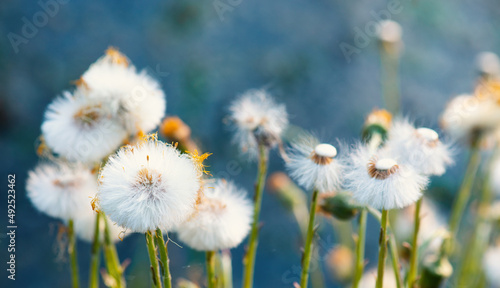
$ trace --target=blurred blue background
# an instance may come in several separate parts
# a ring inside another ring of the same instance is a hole
[[[355,28],[362,29],[388,7],[388,2],[368,0],[339,1],[335,0],[280,0],[152,1],[144,2],[110,1],[24,1],[2,0],[0,6],[0,134],[2,199],[0,219],[4,219],[0,234],[1,287],[68,287],[70,282],[67,257],[59,258],[57,250],[57,221],[35,211],[25,196],[26,172],[37,164],[35,149],[45,108],[54,97],[66,89],[110,46],[118,47],[139,68],[148,68],[159,79],[167,95],[167,114],[179,116],[192,127],[193,135],[212,154],[208,161],[214,176],[227,171],[227,162],[234,159],[243,170],[232,178],[248,190],[252,190],[256,166],[240,156],[230,141],[231,136],[223,122],[229,102],[238,94],[250,88],[266,87],[279,101],[286,104],[293,124],[317,133],[332,141],[338,138],[348,143],[357,139],[365,116],[375,107],[382,107],[380,58],[376,38],[368,36],[368,44],[347,60],[339,46],[342,42],[354,45]],[[474,60],[477,53],[486,50],[500,53],[500,2],[493,0],[458,0],[454,1],[406,0],[399,2],[403,11],[390,16],[402,25],[404,46],[400,67],[400,81],[403,113],[423,125],[437,127],[439,115],[448,99],[454,95],[472,90],[476,76]],[[300,266],[300,236],[296,223],[274,196],[266,193],[261,219],[264,223],[257,258],[255,287],[291,287],[294,268]],[[17,279],[14,283],[6,278],[6,236],[7,176],[15,172],[17,181]],[[121,259],[133,259],[127,270],[129,287],[145,287],[149,280],[148,260],[143,235],[134,235],[117,244]],[[170,245],[173,278],[194,277],[204,269],[204,255]],[[456,180],[464,172],[463,153],[459,150],[457,164],[444,176],[432,182],[437,197],[444,208],[451,206],[451,195],[459,184]],[[367,248],[370,268],[375,264],[378,226],[371,218]],[[243,245],[233,250],[235,288],[241,285]],[[89,244],[79,243],[81,278],[87,281]],[[320,235],[326,243],[322,249],[327,250],[334,245],[333,232],[324,224]],[[271,171],[283,170],[282,162],[275,151],[271,157]],[[42,7],[46,2],[56,3],[49,16]],[[341,287],[331,277],[327,277],[328,287]],[[27,35],[26,21],[37,24]]]

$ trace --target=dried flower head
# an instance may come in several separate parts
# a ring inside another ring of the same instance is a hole
[[[199,205],[197,207],[196,213],[180,226],[177,230],[179,239],[195,250],[206,251],[214,251],[233,248],[239,245],[248,234],[252,220],[253,207],[251,202],[245,197],[246,192],[236,187],[233,183],[218,178],[214,183],[205,185],[204,194]]]
[[[117,149],[127,137],[127,133],[119,122],[111,116],[109,108],[105,103],[92,99],[83,93],[82,90],[77,89],[73,94],[69,92],[64,92],[63,96],[55,99],[48,107],[45,113],[45,119],[41,128],[46,145],[53,151],[63,157],[71,161],[92,162],[99,162],[105,157]]]
[[[158,81],[148,75],[146,71],[137,72],[135,67],[129,64],[128,60],[124,55],[113,49],[108,50],[106,55],[99,59],[82,75],[79,87],[88,91],[93,91],[92,96],[109,103],[113,109],[114,115],[120,119],[130,134],[134,135],[141,131],[146,133],[152,130],[159,125],[165,114],[166,104],[165,96]]]
[[[398,158],[400,162],[410,164],[419,173],[427,175],[443,175],[447,167],[453,163],[449,146],[440,141],[438,133],[431,129],[427,128],[415,128],[408,120],[399,120],[394,122],[393,127],[390,132],[386,145]]]
[[[253,157],[257,156],[259,143],[269,147],[273,147],[281,141],[281,136],[288,124],[287,113],[284,104],[277,104],[266,90],[249,90],[232,103],[229,109],[230,113],[229,118],[233,124],[235,132],[233,141],[239,145],[242,151]]]
[[[352,191],[354,199],[362,204],[371,206],[377,209],[382,209],[386,210],[403,208],[417,201],[422,195],[422,191],[426,186],[428,182],[428,178],[419,174],[409,165],[403,163],[399,163],[390,150],[380,150],[373,154],[369,152],[368,148],[362,145],[358,145],[350,155],[351,167],[345,174],[345,182],[346,189]]]
[[[159,141],[154,137],[148,137],[134,146],[128,146],[121,149],[111,157],[100,173],[99,179],[100,183],[97,196],[100,209],[120,226],[129,229],[133,232],[144,232],[158,228],[169,229],[184,221],[194,212],[195,204],[200,186],[201,171],[198,164],[193,161],[188,155],[182,154],[174,147]]]
[[[318,140],[312,137],[309,137],[292,144],[292,147],[289,151],[289,161],[286,165],[291,177],[300,185],[308,189],[316,189],[320,192],[332,192],[338,190],[341,185],[343,165],[341,160],[337,158],[337,150],[333,145],[318,142]]]
[[[97,188],[97,182],[95,177],[88,168],[80,164],[70,163],[60,161],[58,162],[40,164],[33,170],[28,173],[27,185],[26,188],[28,197],[37,210],[50,216],[65,221],[79,217],[86,208],[90,209],[89,201],[96,192]]]

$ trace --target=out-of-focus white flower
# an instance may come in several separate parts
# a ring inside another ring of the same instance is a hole
[[[351,168],[344,175],[346,189],[353,192],[353,198],[362,204],[368,205],[378,209],[382,209],[386,210],[403,208],[417,201],[422,195],[422,191],[426,186],[428,182],[428,178],[418,173],[409,165],[403,163],[399,163],[391,151],[386,149],[380,150],[373,154],[369,153],[368,148],[362,145],[359,145],[351,154]]]
[[[491,97],[478,97],[470,95],[460,95],[450,100],[441,117],[441,125],[444,131],[452,137],[456,139],[468,139],[472,134],[477,133],[489,132],[497,127],[500,120],[500,106],[497,100]]]
[[[427,175],[435,175],[439,176],[444,174],[446,167],[453,163],[449,146],[440,141],[438,133],[431,129],[427,128],[420,128],[416,129],[408,120],[398,120],[393,123],[393,126],[389,133],[389,138],[385,145],[398,157],[399,162],[409,164],[419,173]]]
[[[401,26],[397,22],[390,20],[382,20],[384,21],[380,21],[378,26],[377,33],[380,40],[386,42],[393,43],[397,43],[401,41],[402,34],[402,30]]]
[[[500,245],[493,246],[488,248],[483,257],[483,268],[488,280],[493,287],[500,287]]]
[[[360,281],[359,286],[361,288],[372,288],[376,286],[377,274],[377,269],[370,269],[364,273]],[[393,269],[386,267],[384,271],[384,274],[383,283],[382,287],[387,288],[396,288],[397,284],[395,276]]]
[[[500,60],[496,54],[492,52],[482,52],[478,54],[476,58],[476,62],[477,70],[482,74],[490,76],[496,76],[500,75]]]
[[[90,204],[88,204],[88,208],[74,218],[74,227],[75,235],[80,239],[87,242],[92,242],[94,238],[96,220],[97,214],[92,209]],[[127,233],[126,229],[114,224],[108,219],[105,220],[108,221],[110,238],[112,242],[116,242],[131,234]],[[100,236],[101,242],[104,238],[105,228],[105,221],[101,215],[99,224],[100,232]]]
[[[93,100],[86,95],[78,88],[73,94],[69,92],[64,92],[62,96],[55,99],[48,107],[45,113],[45,119],[41,128],[46,143],[54,152],[67,159],[73,161],[79,161],[87,163],[92,162],[99,162],[105,157],[117,149],[126,138],[127,134],[122,125],[111,116],[108,105],[100,101]]]
[[[159,141],[153,136],[145,140],[141,140],[137,145],[124,147],[111,157],[100,173],[99,179],[100,183],[97,198],[99,208],[108,215],[110,219],[119,225],[134,232],[144,232],[159,228],[168,230],[184,221],[193,213],[200,188],[201,169],[195,161],[187,155],[181,153],[174,147]]]
[[[287,168],[292,178],[307,189],[316,189],[320,192],[332,192],[336,191],[340,188],[342,175],[343,165],[339,159],[335,158],[337,155],[337,149],[333,146],[329,144],[320,144],[315,138],[309,137],[301,140],[293,144],[289,154],[290,161],[286,163]]]
[[[212,184],[206,184],[203,196],[194,215],[181,225],[177,230],[180,240],[195,250],[206,251],[213,251],[233,248],[240,244],[248,234],[250,229],[250,225],[252,221],[253,207],[252,203],[245,197],[246,192],[237,188],[233,183],[220,179]]]
[[[80,164],[61,162],[39,164],[34,170],[28,172],[27,187],[27,195],[36,209],[52,217],[58,218],[65,221],[78,217],[84,210],[90,207],[90,201],[97,190],[97,182],[95,177],[88,168]]]
[[[234,126],[235,133],[233,141],[238,144],[243,152],[247,153],[251,156],[255,157],[258,152],[258,144],[261,143],[269,147],[275,146],[280,140],[282,134],[288,124],[288,118],[285,105],[281,104],[276,104],[272,97],[264,90],[249,90],[232,103],[229,109],[231,113],[229,117]]]
[[[130,134],[135,134],[139,132],[147,133],[159,125],[165,114],[166,106],[165,96],[157,80],[148,75],[146,71],[137,72],[135,67],[129,64],[128,59],[122,54],[116,50],[112,49],[108,49],[105,56],[101,58],[89,67],[78,82],[81,89],[86,89],[91,92],[94,97],[109,102],[113,109],[114,114],[121,120]]]

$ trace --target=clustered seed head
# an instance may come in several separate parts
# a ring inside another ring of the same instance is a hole
[[[372,157],[369,162],[367,167],[370,177],[375,178],[381,180],[387,179],[389,176],[395,173],[399,170],[399,167],[396,161],[390,158],[386,158],[378,159],[378,157]]]

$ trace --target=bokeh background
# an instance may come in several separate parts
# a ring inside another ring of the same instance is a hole
[[[35,211],[25,196],[26,173],[38,162],[35,149],[45,108],[52,99],[66,89],[110,46],[115,46],[127,55],[138,68],[147,68],[160,81],[167,96],[167,114],[179,116],[191,126],[194,138],[213,154],[208,161],[213,175],[226,175],[229,161],[242,169],[230,176],[240,185],[252,190],[256,166],[240,156],[230,139],[230,133],[223,123],[229,102],[238,94],[250,88],[266,88],[281,102],[286,104],[293,124],[314,132],[331,141],[338,139],[350,144],[358,138],[364,117],[375,107],[382,107],[380,57],[376,39],[368,35],[368,43],[347,61],[339,46],[343,42],[353,45],[356,28],[364,30],[366,24],[377,20],[378,11],[387,10],[389,2],[368,0],[341,1],[337,0],[277,0],[139,1],[57,1],[57,10],[23,42],[11,45],[12,33],[23,37],[25,21],[43,23],[41,3],[49,2],[2,0],[0,6],[0,135],[2,194],[0,234],[1,287],[68,287],[70,282],[67,257],[59,255],[57,241],[58,222]],[[495,0],[459,0],[453,1],[401,0],[402,12],[390,16],[402,25],[404,46],[399,70],[403,114],[423,125],[437,128],[439,115],[448,99],[457,94],[472,91],[476,75],[474,60],[477,53],[486,50],[500,53],[500,3]],[[290,287],[301,258],[299,230],[293,218],[273,195],[266,193],[261,218],[264,223],[258,252],[255,287]],[[17,181],[17,279],[14,283],[6,278],[5,264],[7,245],[4,231],[7,224],[7,176],[15,172]],[[133,260],[127,270],[129,287],[146,287],[149,280],[148,260],[143,235],[134,235],[117,244],[120,258]],[[458,144],[456,165],[444,176],[432,181],[432,196],[444,210],[448,209],[464,168],[463,152]],[[204,270],[203,254],[170,245],[173,278],[192,277]],[[367,245],[368,267],[375,266],[378,226],[370,218]],[[235,288],[241,284],[243,246],[232,250]],[[89,244],[78,243],[82,280],[87,280]],[[320,254],[334,246],[334,234],[324,222],[319,234],[324,241]],[[271,171],[283,170],[283,164],[275,151],[271,157]],[[341,287],[333,279],[327,277],[328,287]]]

